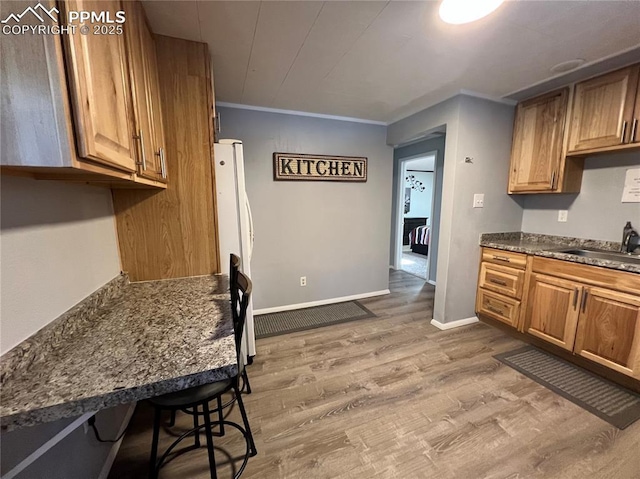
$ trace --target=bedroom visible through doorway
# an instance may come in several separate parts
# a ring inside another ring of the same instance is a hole
[[[399,241],[397,247],[401,248],[399,268],[426,281],[429,276],[429,248],[431,236],[431,222],[433,218],[435,154],[429,154],[424,156],[402,162],[402,174],[400,178],[403,201],[399,205],[398,217],[403,219],[401,220],[402,230],[398,236]]]

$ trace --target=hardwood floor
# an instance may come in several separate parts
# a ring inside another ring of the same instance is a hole
[[[254,392],[244,398],[259,455],[250,459],[242,478],[325,478],[330,479],[365,478],[601,478],[630,479],[640,477],[640,421],[622,432],[492,358],[494,354],[520,347],[522,343],[489,326],[478,324],[442,332],[430,325],[434,287],[405,272],[390,272],[390,295],[361,301],[379,317],[259,341],[257,358],[248,370]],[[146,477],[152,422],[148,405],[140,403],[109,478],[125,479]],[[160,478],[209,478],[205,447],[177,457],[161,470]],[[239,433],[216,439],[216,457],[220,463],[226,461],[222,448],[235,457],[244,451]],[[185,431],[191,424],[189,417],[179,415],[176,431]],[[232,478],[230,466],[219,465],[218,478]],[[160,448],[166,447],[172,440],[164,430]],[[229,413],[233,420],[241,422],[237,407]]]

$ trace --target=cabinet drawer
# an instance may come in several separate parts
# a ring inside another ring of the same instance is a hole
[[[520,301],[489,291],[480,288],[477,295],[476,308],[477,313],[486,315],[510,325],[517,328],[520,305]]]
[[[522,294],[524,282],[524,271],[496,264],[482,262],[480,272],[479,287],[496,292],[518,299],[522,299]]]
[[[482,259],[483,262],[498,264],[524,270],[526,267],[527,256],[524,254],[494,249],[483,248]]]

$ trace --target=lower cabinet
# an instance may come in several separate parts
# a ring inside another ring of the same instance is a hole
[[[526,265],[524,269],[494,263],[494,258],[503,258],[499,250],[483,248],[476,301],[476,311],[479,317],[491,318],[567,351],[635,379],[640,379],[640,275],[633,273],[545,258],[527,256],[519,253],[508,252],[509,264]]]
[[[525,317],[525,332],[545,340],[569,351],[573,350],[579,311],[579,297],[582,290],[572,281],[539,274],[532,273]]]
[[[640,297],[600,288],[585,287],[578,324],[575,353],[625,374],[640,378]]]

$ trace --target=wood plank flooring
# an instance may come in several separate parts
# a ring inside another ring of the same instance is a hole
[[[254,393],[244,397],[258,452],[242,475],[245,479],[297,478],[313,479],[382,478],[545,478],[636,479],[640,477],[640,421],[622,432],[494,359],[492,355],[520,347],[522,343],[489,326],[478,324],[443,332],[430,325],[434,288],[415,277],[400,271],[390,272],[390,295],[361,301],[379,317],[257,341],[257,358],[248,370]],[[140,403],[109,477],[113,479],[146,478],[152,423],[149,406]],[[161,479],[209,478],[207,456],[205,447],[179,456],[160,471]],[[245,450],[239,434],[230,433],[216,441],[216,457],[220,463],[229,462],[224,453],[237,457]],[[183,432],[191,426],[190,418],[180,414],[175,432]],[[218,477],[222,479],[233,477],[230,464],[219,464]],[[174,439],[162,431],[161,449]],[[229,413],[232,420],[241,421],[236,407]]]

